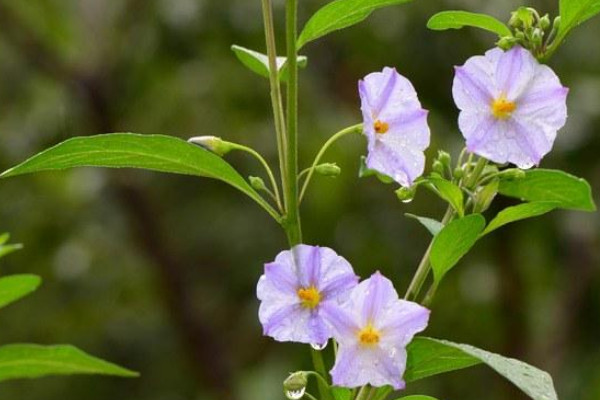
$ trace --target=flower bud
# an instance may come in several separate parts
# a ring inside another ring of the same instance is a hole
[[[464,169],[463,171],[462,167],[456,167],[453,172],[453,177],[458,180],[463,178],[464,174]]]
[[[413,186],[406,188],[408,187],[402,187],[395,191],[396,195],[397,195],[398,199],[404,203],[410,203],[414,198],[416,194],[417,186],[418,185],[413,185]]]
[[[335,177],[341,174],[341,169],[337,164],[333,163],[325,163],[323,164],[317,165],[315,168],[315,172],[324,176]]]
[[[444,165],[439,160],[435,160],[432,165],[432,167],[433,171],[443,176],[444,172]]]
[[[539,28],[543,30],[547,30],[551,25],[551,23],[550,18],[548,14],[545,14],[539,21]]]
[[[249,181],[252,187],[256,190],[261,191],[266,190],[266,186],[262,178],[254,176],[249,176]]]
[[[229,142],[224,141],[220,138],[215,136],[199,136],[188,139],[188,142],[191,143],[196,144],[220,156],[223,156],[235,148],[234,144]]]
[[[449,167],[451,163],[451,158],[450,154],[442,150],[441,150],[439,151],[438,152],[438,157],[437,159],[442,163],[444,167]]]
[[[501,172],[500,174],[503,179],[507,179],[511,180],[516,179],[521,179],[525,178],[526,174],[523,170],[517,168],[513,168],[511,169],[507,169]]]
[[[296,392],[304,390],[307,386],[308,380],[307,374],[303,371],[299,371],[290,374],[283,382],[284,392]]]
[[[504,50],[509,50],[516,44],[517,40],[513,37],[509,36],[504,36],[506,37],[503,37],[496,43],[498,47]]]
[[[497,179],[490,183],[485,186],[478,189],[476,193],[475,200],[476,198],[473,208],[473,212],[477,213],[481,213],[487,210],[496,196],[498,191],[499,183]]]
[[[561,22],[561,17],[559,16],[555,18],[553,24],[553,29],[558,30],[560,28]]]

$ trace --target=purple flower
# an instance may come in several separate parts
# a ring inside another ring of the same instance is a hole
[[[368,140],[368,156],[366,162],[367,167],[390,177],[403,186],[408,187],[423,173],[425,162],[424,150],[429,146],[430,131],[427,122],[427,111],[422,108],[414,88],[409,80],[397,73],[396,69],[385,67],[382,72],[372,73],[359,82],[359,90],[364,123],[364,131]]]
[[[406,365],[406,346],[412,339],[415,334],[425,329],[429,318],[429,310],[415,303],[401,300],[389,280],[377,272],[372,277],[360,283],[351,293],[347,302],[341,308],[327,307],[323,312],[334,328],[334,337],[339,343],[337,358],[331,373],[334,385],[345,387],[356,387],[368,384],[375,386],[391,385],[396,389],[403,389],[405,384],[402,378]]]
[[[330,305],[335,305],[342,296],[347,296],[350,290],[357,285],[358,279],[349,263],[329,248],[304,245],[298,245],[290,250],[279,253],[274,261],[265,265],[265,271],[257,284],[257,296],[260,301],[259,316],[265,335],[273,337],[276,341],[290,341],[323,345],[331,336],[331,329],[324,319],[322,310]]]
[[[459,127],[467,142],[468,150],[497,163],[511,162],[521,168],[529,168],[539,163],[543,156],[551,150],[558,130],[564,126],[567,117],[566,98],[569,89],[562,86],[557,76],[548,66],[540,64],[530,52],[516,45],[511,50],[504,52],[498,48],[490,50],[483,56],[472,57],[461,67],[457,67],[453,87],[454,100],[460,110]]]

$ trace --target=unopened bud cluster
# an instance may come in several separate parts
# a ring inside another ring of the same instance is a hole
[[[560,17],[555,18],[553,23],[548,14],[541,16],[539,12],[535,9],[530,7],[521,7],[511,13],[511,17],[508,24],[513,31],[513,35],[502,37],[497,43],[498,47],[507,50],[518,44],[528,49],[538,58],[544,55],[550,42],[558,30],[560,22]]]

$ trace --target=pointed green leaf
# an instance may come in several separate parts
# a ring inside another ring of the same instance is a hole
[[[45,346],[30,344],[14,344],[0,347],[0,381],[25,378],[36,378],[51,375],[95,374],[125,377],[138,377],[137,373],[89,355],[74,347],[67,345]]]
[[[425,217],[421,217],[417,215],[406,213],[405,215],[410,218],[414,219],[418,221],[434,236],[438,234],[442,230],[444,226],[441,222],[430,218]]]
[[[472,214],[454,221],[445,226],[435,237],[433,241],[430,257],[434,278],[438,284],[447,272],[458,263],[459,260],[471,249],[478,239],[485,226],[485,219],[479,214]]]
[[[483,235],[487,234],[507,224],[521,220],[542,215],[551,211],[558,207],[560,203],[552,202],[533,202],[529,203],[526,203],[504,209],[490,222],[482,234]]]
[[[269,78],[269,63],[268,56],[262,53],[242,47],[234,44],[231,48],[240,62],[249,69],[257,74],[266,78]],[[287,82],[287,57],[277,57],[277,63],[280,79]],[[304,68],[307,64],[307,57],[303,56],[298,56],[297,59],[298,66]]]
[[[1,308],[23,297],[36,290],[41,283],[41,279],[37,276],[33,275],[25,274],[23,275],[14,275],[0,278],[0,308]]]
[[[435,191],[441,198],[449,203],[454,209],[461,218],[464,214],[463,202],[464,198],[462,191],[457,185],[445,179],[441,178],[433,177],[427,178],[434,186],[437,190]]]
[[[309,42],[317,39],[334,31],[342,29],[356,24],[366,19],[371,13],[377,9],[407,2],[411,0],[336,0],[329,3],[316,12],[309,20],[302,31],[297,42],[297,48],[299,49]]]
[[[593,200],[590,186],[586,181],[582,179],[558,170],[538,169],[526,171],[526,177],[512,180],[503,180],[500,182],[499,193],[506,196],[518,198],[524,201],[534,202],[535,201],[546,201],[559,203],[559,208],[587,211],[595,211],[596,207]]]
[[[417,337],[407,348],[408,354],[407,367],[405,375],[406,381],[412,381],[426,377],[464,368],[482,363],[487,365],[512,383],[534,400],[558,400],[552,379],[549,374],[518,360],[504,357],[497,354],[485,351],[469,345],[455,343],[443,340],[421,337]]]
[[[467,368],[482,363],[478,359],[465,353],[460,350],[441,343],[436,340],[424,337],[416,337],[407,347],[407,365],[404,378],[407,382],[413,382],[428,377],[456,370]]]
[[[162,135],[147,135],[128,133],[115,133],[84,137],[75,137],[39,153],[22,163],[4,172],[0,176],[4,178],[41,171],[56,170],[78,167],[138,168],[163,172],[214,178],[229,184],[249,196],[277,219],[277,214],[272,208],[236,171],[233,167],[220,157],[200,147],[174,137]]]
[[[474,27],[489,31],[497,34],[501,37],[508,36],[512,36],[510,29],[504,24],[495,18],[485,14],[481,14],[462,11],[445,11],[436,14],[428,20],[427,27],[430,29],[435,30],[460,29],[466,26]]]
[[[600,0],[560,0],[560,10],[561,22],[559,30],[559,34],[564,37],[569,31],[587,20],[600,13]]]

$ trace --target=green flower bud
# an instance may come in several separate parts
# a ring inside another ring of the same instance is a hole
[[[341,169],[337,164],[333,163],[325,163],[323,164],[317,165],[315,168],[315,172],[316,172],[321,175],[332,177],[335,177],[341,174]]]
[[[198,137],[193,137],[187,140],[190,143],[196,144],[222,157],[223,156],[235,148],[235,144],[225,141],[218,137],[214,136],[196,136]]]
[[[543,30],[547,30],[551,25],[551,23],[550,18],[548,14],[545,14],[539,21],[539,28]]]
[[[512,168],[514,169],[507,169],[501,172],[500,174],[503,179],[510,179],[508,180],[517,179],[521,179],[525,178],[526,174],[526,172],[522,170],[517,168]]]
[[[476,213],[481,213],[487,210],[490,206],[497,194],[499,185],[499,181],[496,179],[487,185],[478,189],[475,198],[476,198],[473,210]]]
[[[509,50],[516,44],[517,40],[513,37],[509,36],[505,36],[507,37],[502,37],[496,44],[498,45],[497,46],[506,51]]]
[[[438,157],[437,159],[442,163],[444,167],[449,167],[451,163],[451,158],[450,154],[442,150],[441,150],[439,151],[438,152]]]
[[[406,188],[408,187],[402,187],[395,191],[396,195],[397,195],[398,199],[404,203],[410,203],[414,198],[416,194],[417,189],[417,185],[413,185],[413,186]]]
[[[453,177],[458,180],[463,178],[464,174],[464,170],[460,167],[456,167],[453,172]]]
[[[443,176],[444,172],[444,165],[439,160],[435,160],[432,165],[432,167],[433,171]]]
[[[254,176],[249,176],[249,181],[252,187],[257,190],[262,191],[262,190],[266,190],[266,186],[262,178]]]
[[[553,24],[553,29],[558,30],[560,28],[561,22],[561,17],[559,16],[555,18]]]
[[[297,392],[302,391],[306,388],[308,381],[307,374],[303,371],[299,371],[290,374],[284,381],[283,384],[284,390],[286,393],[291,392]]]

